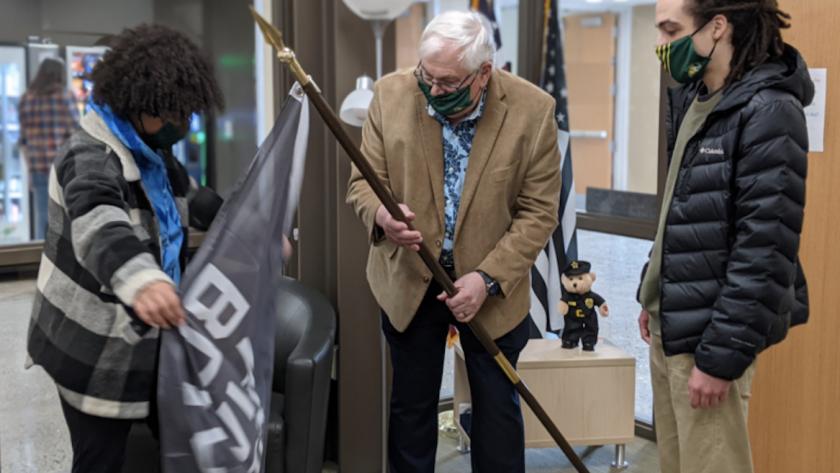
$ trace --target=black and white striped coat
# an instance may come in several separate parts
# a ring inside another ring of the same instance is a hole
[[[152,206],[143,188],[140,173],[132,155],[96,113],[90,112],[82,120],[81,127],[62,148],[50,172],[48,223],[28,338],[28,365],[41,365],[57,384],[60,394],[69,404],[87,414],[113,418],[142,418],[148,415],[155,382],[159,331],[142,323],[129,306],[140,289],[155,281],[172,281],[160,268],[159,228]],[[187,239],[189,178],[184,168],[170,157],[165,159],[169,178],[181,219],[185,243]],[[183,244],[180,253],[181,266],[185,264],[188,245]]]

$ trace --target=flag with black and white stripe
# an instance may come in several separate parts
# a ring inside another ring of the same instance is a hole
[[[532,337],[537,338],[561,330],[563,326],[562,316],[557,309],[557,304],[561,297],[562,288],[560,276],[569,261],[577,258],[575,195],[570,144],[570,133],[561,25],[556,0],[544,0],[543,48],[543,61],[541,87],[556,99],[556,116],[558,127],[558,145],[561,156],[562,187],[560,197],[559,224],[548,244],[538,257],[531,271],[532,282],[531,303]]]

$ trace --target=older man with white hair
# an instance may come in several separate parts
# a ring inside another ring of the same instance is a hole
[[[417,230],[411,231],[388,213],[355,168],[350,180],[347,199],[369,231],[371,244],[367,269],[369,284],[383,311],[382,326],[390,348],[393,376],[388,452],[391,473],[434,472],[437,437],[437,411],[448,325],[459,326],[472,395],[471,443],[473,472],[524,472],[524,431],[518,396],[513,387],[465,323],[482,323],[514,366],[528,338],[530,268],[556,226],[560,183],[560,158],[556,142],[555,100],[533,85],[493,66],[494,40],[486,20],[477,13],[449,12],[437,16],[424,30],[419,47],[420,62],[415,70],[392,73],[378,82],[363,133],[362,151],[377,173],[398,200]],[[421,241],[426,241],[455,281],[459,294],[448,298],[416,253]]]

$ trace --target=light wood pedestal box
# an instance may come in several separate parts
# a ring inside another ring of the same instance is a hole
[[[517,368],[520,376],[569,442],[574,445],[596,446],[616,445],[616,466],[625,466],[625,445],[634,439],[635,423],[635,359],[607,341],[600,339],[594,352],[585,352],[580,349],[562,349],[560,340],[534,339],[529,341],[520,356]],[[460,423],[460,414],[470,402],[469,386],[461,346],[456,346],[454,381],[454,419],[459,431],[462,452],[469,451],[469,439]],[[522,407],[525,426],[526,448],[550,448],[558,447],[523,400]]]

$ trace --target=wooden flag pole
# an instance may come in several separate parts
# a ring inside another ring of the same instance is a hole
[[[281,32],[260,15],[251,6],[251,13],[262,32],[266,41],[276,49],[278,59],[288,65],[310,100],[337,140],[384,206],[394,218],[406,223],[412,231],[413,227],[407,220],[396,200],[378,178],[370,165],[344,129],[337,115],[326,102],[317,86],[300,65],[293,51],[284,44]],[[579,473],[590,473],[562,434],[494,341],[480,323],[473,321],[467,325],[507,377]],[[418,253],[437,281],[449,296],[453,296],[458,292],[452,280],[426,245],[422,242]]]

